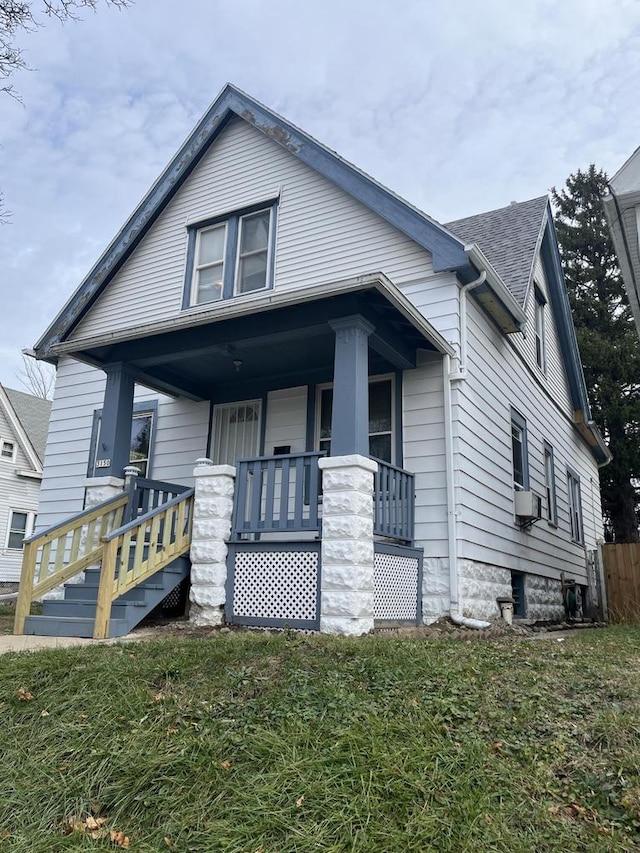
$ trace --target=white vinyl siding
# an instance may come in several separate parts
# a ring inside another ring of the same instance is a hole
[[[32,471],[32,467],[3,410],[0,406],[0,440],[13,444],[13,459],[5,458],[0,459],[0,534],[3,538],[0,542],[0,581],[17,582],[20,578],[22,558],[22,549],[7,548],[12,511],[26,513],[32,517],[37,510],[40,480],[18,475],[17,470]]]
[[[539,521],[526,531],[520,531],[514,522],[511,435],[505,424],[510,424],[512,406],[526,418],[529,450],[529,487],[540,495],[545,495],[544,437],[553,436],[556,471],[570,465],[579,474],[583,487],[583,514],[585,539],[588,548],[594,548],[602,533],[597,464],[568,417],[556,406],[541,384],[530,380],[528,371],[517,354],[477,307],[470,302],[469,319],[469,376],[453,394],[456,405],[459,458],[459,487],[457,491],[460,503],[459,557],[497,566],[556,577],[563,571],[585,581],[584,547],[571,541],[567,482],[557,478],[558,528]]]
[[[239,118],[228,125],[99,299],[71,336],[74,341],[104,332],[137,327],[142,320],[149,322],[172,318],[180,314],[184,289],[187,240],[186,225],[229,213],[244,207],[279,198],[275,249],[274,288],[288,289],[340,280],[364,273],[382,271],[396,283],[423,281],[432,273],[431,255],[399,231]]]
[[[37,531],[68,518],[82,509],[93,421],[93,412],[103,407],[105,373],[69,358],[62,358],[59,363],[52,409],[37,523]],[[143,388],[136,388],[136,401],[158,400],[158,413],[152,473],[154,479],[187,485],[193,485],[193,467],[197,458],[205,456],[209,418],[209,403],[168,398]]]

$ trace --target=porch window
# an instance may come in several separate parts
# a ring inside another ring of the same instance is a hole
[[[140,471],[140,477],[149,477],[155,437],[155,421],[157,413],[157,402],[135,403],[132,420],[129,459],[128,464],[136,466]],[[100,468],[96,468],[96,453],[100,436],[102,416],[102,410],[95,410],[88,473],[89,477],[101,476]]]
[[[188,244],[185,289],[183,308],[209,304],[244,294],[266,289],[272,286],[273,245],[275,238],[275,220],[276,202],[265,204],[199,223],[188,228]]]
[[[34,512],[26,511],[11,510],[9,520],[6,543],[6,548],[12,550],[23,550],[24,546],[23,540],[33,532],[36,516]]]
[[[259,451],[261,404],[260,399],[216,406],[214,410],[212,457],[215,464],[222,464],[235,465],[238,459],[256,456]]]
[[[392,377],[369,379],[369,450],[370,456],[392,464],[394,460],[394,435],[395,431],[394,416],[394,385]],[[333,386],[321,386],[319,392],[319,397],[318,449],[330,455],[333,391]]]

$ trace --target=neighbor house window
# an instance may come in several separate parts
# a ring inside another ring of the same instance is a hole
[[[545,484],[546,506],[546,513],[547,521],[551,524],[557,524],[557,503],[555,477],[554,454],[553,447],[546,442],[544,444],[544,464]]]
[[[393,378],[369,379],[369,453],[371,457],[390,463],[394,463],[394,387]],[[319,390],[320,397],[319,402],[318,449],[330,454],[333,395],[333,386],[321,386]]]
[[[7,534],[6,547],[12,550],[22,550],[24,546],[23,540],[33,532],[36,517],[34,512],[26,511],[10,510],[9,525]]]
[[[546,373],[546,353],[545,330],[545,310],[546,300],[542,292],[536,286],[535,291],[535,335],[536,361],[539,368]]]
[[[257,208],[247,209],[189,227],[185,292],[183,308],[202,305],[269,288],[272,283],[272,266],[276,203],[272,202]]]
[[[140,477],[149,477],[155,437],[155,423],[157,411],[156,401],[134,404],[130,440],[130,446],[128,464],[136,466],[140,471]],[[96,466],[96,453],[100,436],[102,416],[102,410],[96,410],[94,415],[88,476],[92,477],[100,476],[100,468]]]
[[[513,466],[513,479],[514,489],[519,490],[528,490],[529,482],[527,435],[526,420],[516,411],[512,409],[511,419],[512,460]]]
[[[582,544],[584,543],[584,535],[582,517],[580,477],[572,471],[570,469],[567,474],[568,490],[568,496],[570,523],[571,537],[573,541]]]
[[[2,441],[0,449],[0,458],[12,461],[15,459],[15,443],[11,441]]]

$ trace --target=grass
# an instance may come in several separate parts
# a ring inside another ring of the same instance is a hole
[[[0,851],[116,850],[127,842],[132,851],[226,851],[230,853],[393,853],[437,851],[537,851],[640,851],[640,629],[615,628],[565,640],[421,641],[379,636],[359,640],[244,633],[2,656],[0,660],[0,754]]]
[[[11,634],[13,630],[13,626],[15,614],[15,605],[12,603],[6,603],[4,604],[0,604],[0,634]]]

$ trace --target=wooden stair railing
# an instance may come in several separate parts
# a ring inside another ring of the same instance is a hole
[[[94,626],[94,639],[108,638],[111,607],[114,600],[150,577],[190,549],[194,494],[192,487],[127,524],[103,535],[102,542],[104,547]]]
[[[42,532],[25,539],[21,576],[15,614],[14,634],[23,634],[25,620],[30,611],[32,602],[92,565],[101,564],[103,552],[102,538],[122,523],[124,511],[129,497],[126,492],[84,511],[64,522],[53,526]]]

